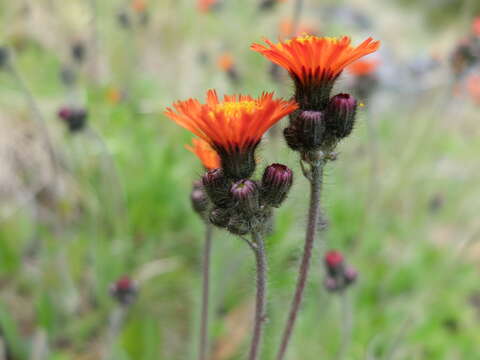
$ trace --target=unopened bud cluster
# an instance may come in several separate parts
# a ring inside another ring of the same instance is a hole
[[[58,117],[67,125],[68,129],[72,132],[76,132],[82,130],[86,126],[87,118],[87,111],[83,108],[66,106],[61,108],[58,112]]]
[[[259,231],[267,223],[271,216],[273,208],[279,207],[287,196],[293,181],[293,173],[287,166],[279,164],[272,164],[265,169],[262,179],[258,181],[247,178],[239,180],[226,175],[225,171],[220,168],[208,171],[202,178],[203,190],[211,203],[211,207],[208,213],[208,218],[211,223],[219,227],[225,228],[232,233],[239,235],[244,235],[254,231]],[[200,193],[196,193],[196,198],[200,199]],[[200,207],[200,201],[198,201],[198,207]]]
[[[343,256],[340,252],[336,251],[329,251],[325,256],[324,262],[326,270],[325,287],[328,291],[333,292],[339,292],[343,291],[355,282],[358,276],[357,271],[352,267],[346,264]]]
[[[121,305],[125,306],[130,305],[136,300],[138,292],[138,287],[137,283],[128,276],[123,276],[110,286],[110,295]]]
[[[325,151],[331,151],[341,139],[345,138],[350,135],[354,127],[357,107],[357,100],[352,96],[348,94],[337,94],[329,99],[326,105],[321,106],[317,109],[312,109],[308,107],[301,108],[290,115],[290,122],[288,127],[284,129],[284,136],[289,147],[293,150],[306,153],[320,150]]]

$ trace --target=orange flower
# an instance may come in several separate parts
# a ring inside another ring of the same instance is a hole
[[[477,75],[472,75],[468,78],[467,83],[467,89],[470,95],[474,102],[480,104],[480,75],[476,74]]]
[[[480,16],[477,16],[474,20],[472,24],[472,30],[474,34],[475,35],[480,37]]]
[[[192,141],[192,145],[186,145],[186,148],[197,156],[201,161],[204,167],[209,170],[220,168],[220,159],[218,155],[212,147],[207,142],[203,140],[195,137]]]
[[[123,100],[124,96],[123,92],[117,88],[113,87],[111,87],[107,89],[106,94],[106,98],[108,102],[112,104],[117,104],[119,103]]]
[[[141,13],[145,11],[147,7],[146,1],[144,0],[134,0],[131,2],[131,6],[134,11],[138,13]]]
[[[352,74],[358,76],[362,76],[371,74],[378,68],[379,62],[377,59],[362,59],[353,63],[347,67],[347,70]]]
[[[380,42],[369,38],[356,47],[351,46],[351,39],[347,36],[340,38],[316,37],[309,34],[298,37],[275,44],[266,39],[267,46],[252,43],[251,49],[260,53],[275,63],[287,69],[295,83],[296,89],[295,97],[302,109],[309,109],[318,110],[325,107],[333,84],[346,66],[362,57],[375,51],[379,48]]]
[[[234,65],[234,60],[232,56],[228,53],[223,53],[218,59],[217,63],[219,68],[224,71],[228,71],[232,69]]]
[[[217,1],[218,0],[198,0],[197,3],[197,7],[200,12],[206,13],[210,11],[216,5]]]
[[[173,104],[174,110],[168,107],[164,113],[175,122],[193,133],[208,143],[220,155],[222,167],[227,175],[235,179],[247,178],[253,173],[255,166],[254,152],[264,133],[274,124],[282,118],[298,108],[297,104],[293,101],[286,101],[282,99],[273,99],[273,93],[263,93],[259,98],[255,99],[247,95],[225,95],[223,101],[219,100],[217,94],[214,90],[208,90],[206,104],[202,104],[196,99],[189,99],[185,101],[179,101]]]

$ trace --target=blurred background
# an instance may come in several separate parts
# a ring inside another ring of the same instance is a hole
[[[334,91],[354,93],[363,103],[353,135],[340,145],[338,160],[327,165],[322,207],[330,223],[316,249],[312,274],[289,354],[290,360],[347,359],[480,359],[480,220],[478,213],[480,202],[480,17],[480,3],[476,0],[355,0],[349,1],[305,0],[296,30],[292,21],[295,0],[16,0],[0,0],[0,269],[0,360],[126,360],[195,359],[197,349],[201,275],[201,254],[204,226],[189,204],[192,184],[203,173],[199,161],[183,147],[192,137],[161,114],[175,100],[197,97],[203,100],[206,89],[216,88],[220,94],[241,92],[257,95],[266,90],[289,98],[293,90],[288,75],[248,48],[263,38],[286,39],[294,32],[330,36],[351,35],[355,44],[370,36],[383,42],[380,51],[345,70]],[[262,165],[281,161],[297,173],[291,196],[276,215],[274,232],[267,240],[269,267],[269,310],[262,359],[274,358],[291,298],[303,242],[308,185],[299,168],[297,155],[287,149],[281,135],[283,122],[267,134],[259,153]],[[212,268],[211,360],[244,359],[250,336],[254,286],[254,262],[246,243],[218,229],[214,234]],[[358,282],[348,291],[347,308],[339,295],[324,290],[323,253],[336,248],[359,273]],[[350,345],[341,353],[342,319],[346,308],[352,320]]]

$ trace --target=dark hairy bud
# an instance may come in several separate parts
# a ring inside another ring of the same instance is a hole
[[[305,110],[296,113],[291,116],[290,124],[291,125],[284,130],[284,137],[289,147],[294,150],[309,151],[318,150],[324,141],[324,137],[326,126],[324,113],[320,111]]]
[[[343,272],[344,264],[344,258],[342,254],[340,252],[336,251],[330,251],[326,253],[325,258],[325,264],[327,271],[329,275],[334,277],[336,276],[341,272]]]
[[[259,199],[259,192],[258,185],[253,181],[246,179],[235,182],[231,188],[231,194],[239,210],[243,211],[246,215],[254,215],[258,210],[260,206]]]
[[[198,214],[201,216],[203,216],[208,207],[209,201],[202,184],[201,181],[197,181],[193,183],[192,191],[190,197],[193,210]]]
[[[248,234],[251,230],[250,224],[249,223],[243,216],[239,215],[235,215],[231,217],[227,226],[227,230],[232,233],[236,235],[244,235]]]
[[[113,298],[118,301],[118,303],[125,306],[130,305],[134,302],[137,296],[138,292],[138,287],[136,282],[127,276],[123,276],[110,286],[110,293]]]
[[[296,126],[290,126],[285,128],[283,133],[284,135],[285,140],[287,144],[291,149],[295,151],[300,150],[302,146],[298,137],[298,133],[296,128],[294,127]]]
[[[211,170],[204,174],[202,178],[202,183],[207,194],[210,200],[215,205],[222,208],[227,208],[232,204],[232,200],[230,194],[230,187],[231,181],[225,176],[224,171],[220,168]]]
[[[324,284],[327,291],[334,292],[340,292],[344,290],[354,283],[358,276],[358,272],[352,267],[345,263],[344,257],[340,252],[336,251],[330,251],[326,253],[324,260],[326,271],[326,278]]]
[[[352,96],[348,94],[338,94],[331,98],[325,111],[325,117],[327,125],[327,132],[337,138],[340,139],[344,138],[350,135],[354,127],[356,111],[357,109],[357,100]]]
[[[319,111],[311,111],[307,110],[300,113],[297,120],[297,125],[299,129],[298,137],[302,143],[305,150],[314,150],[318,149],[321,145],[323,141],[323,137],[325,130],[325,126],[324,113]]]
[[[58,112],[59,118],[63,120],[68,127],[71,132],[76,132],[81,130],[85,127],[87,119],[87,112],[84,108],[62,107]]]
[[[213,209],[212,209],[209,215],[209,221],[214,225],[223,228],[227,226],[231,217],[231,213],[229,210],[222,208],[215,208]]]
[[[273,207],[279,207],[286,197],[292,185],[293,179],[293,172],[287,166],[280,164],[272,164],[266,168],[262,178],[261,187],[261,199],[266,204]]]

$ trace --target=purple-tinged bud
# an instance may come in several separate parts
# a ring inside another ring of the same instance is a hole
[[[259,200],[259,192],[258,185],[253,181],[247,179],[243,179],[233,184],[231,188],[231,195],[235,202],[238,206],[241,211],[248,215],[252,215],[256,213],[260,207]]]
[[[298,137],[301,143],[304,150],[308,151],[315,150],[319,149],[324,139],[325,125],[324,113],[319,111],[312,111],[308,110],[306,111],[302,111],[298,116],[295,127],[298,127]]]
[[[231,213],[229,210],[222,208],[213,208],[209,215],[209,219],[212,224],[219,227],[223,228],[227,226],[231,217]]]
[[[339,290],[340,288],[338,281],[334,278],[333,277],[327,276],[324,281],[324,285],[327,291],[331,292],[335,292]]]
[[[284,136],[288,146],[293,150],[297,150],[306,152],[318,150],[324,142],[325,138],[325,132],[326,126],[324,113],[320,111],[306,110],[298,111],[290,115],[290,125],[284,131]]]
[[[262,178],[261,187],[261,199],[268,205],[274,207],[279,207],[286,197],[292,185],[293,179],[293,172],[287,166],[275,163],[266,168]]]
[[[64,121],[68,127],[71,132],[74,132],[82,130],[85,127],[87,118],[87,112],[84,108],[62,107],[58,112],[58,117]]]
[[[191,198],[191,202],[193,210],[198,214],[203,217],[204,214],[208,207],[209,202],[207,194],[206,194],[202,184],[201,181],[195,181],[193,185],[193,186],[190,198]]]
[[[334,250],[327,252],[324,259],[327,272],[331,277],[336,277],[342,274],[343,274],[344,268],[344,259],[343,255],[339,252]]]
[[[232,200],[230,194],[230,186],[231,182],[224,174],[223,170],[220,168],[208,171],[204,174],[202,178],[202,182],[205,190],[208,196],[212,203],[219,207],[224,208],[228,207],[232,204]]]
[[[340,252],[332,250],[326,253],[324,261],[327,273],[326,275],[325,284],[327,290],[332,291],[343,291],[355,282],[358,276],[358,272],[352,267],[346,264],[343,256]]]
[[[338,94],[331,98],[325,111],[325,117],[327,124],[327,130],[328,134],[340,139],[344,138],[350,135],[354,127],[357,104],[357,100],[352,96],[348,94]]]
[[[344,274],[345,283],[348,285],[352,284],[357,280],[358,276],[358,272],[353,267],[349,266],[345,269]]]
[[[125,306],[130,305],[134,302],[137,296],[138,292],[138,287],[137,283],[128,276],[123,276],[110,286],[110,292],[111,296],[121,304]]]

